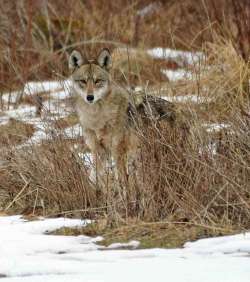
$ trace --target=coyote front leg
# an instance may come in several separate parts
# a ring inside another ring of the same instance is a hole
[[[101,179],[105,172],[106,163],[107,161],[108,155],[105,149],[101,145],[98,141],[96,137],[95,132],[91,130],[89,130],[85,132],[86,136],[86,144],[89,148],[90,149],[93,156],[93,164],[90,171],[90,177],[89,175],[90,180],[94,183],[102,182]]]

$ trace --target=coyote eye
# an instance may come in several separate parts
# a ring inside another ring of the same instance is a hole
[[[95,81],[95,85],[102,85],[104,81],[102,79],[98,79]]]

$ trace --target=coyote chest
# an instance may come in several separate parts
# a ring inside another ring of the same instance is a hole
[[[77,106],[77,111],[83,131],[86,139],[93,139],[91,140],[86,140],[87,143],[92,142],[98,142],[103,148],[107,149],[116,144],[121,137],[125,134],[126,123],[126,119],[125,110],[121,109],[121,105],[118,105],[107,100],[106,103],[98,103],[95,105],[87,105],[84,103],[79,102]],[[125,108],[126,103],[123,107]]]

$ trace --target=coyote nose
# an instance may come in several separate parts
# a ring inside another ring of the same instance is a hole
[[[92,95],[87,95],[87,101],[92,102],[93,102],[94,98],[94,96]]]

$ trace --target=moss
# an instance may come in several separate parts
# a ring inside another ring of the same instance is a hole
[[[119,243],[127,242],[131,240],[136,240],[140,241],[140,248],[154,248],[158,247],[163,248],[173,248],[182,247],[186,241],[192,241],[203,238],[225,235],[235,233],[229,229],[219,229],[192,225],[188,223],[179,224],[171,223],[146,223],[140,222],[136,224],[128,225],[117,228],[111,228],[97,222],[88,225],[82,228],[62,228],[52,232],[52,234],[61,235],[70,235],[75,236],[79,235],[96,236],[101,236],[105,239],[98,244],[103,246],[107,246],[113,243],[121,242]]]

